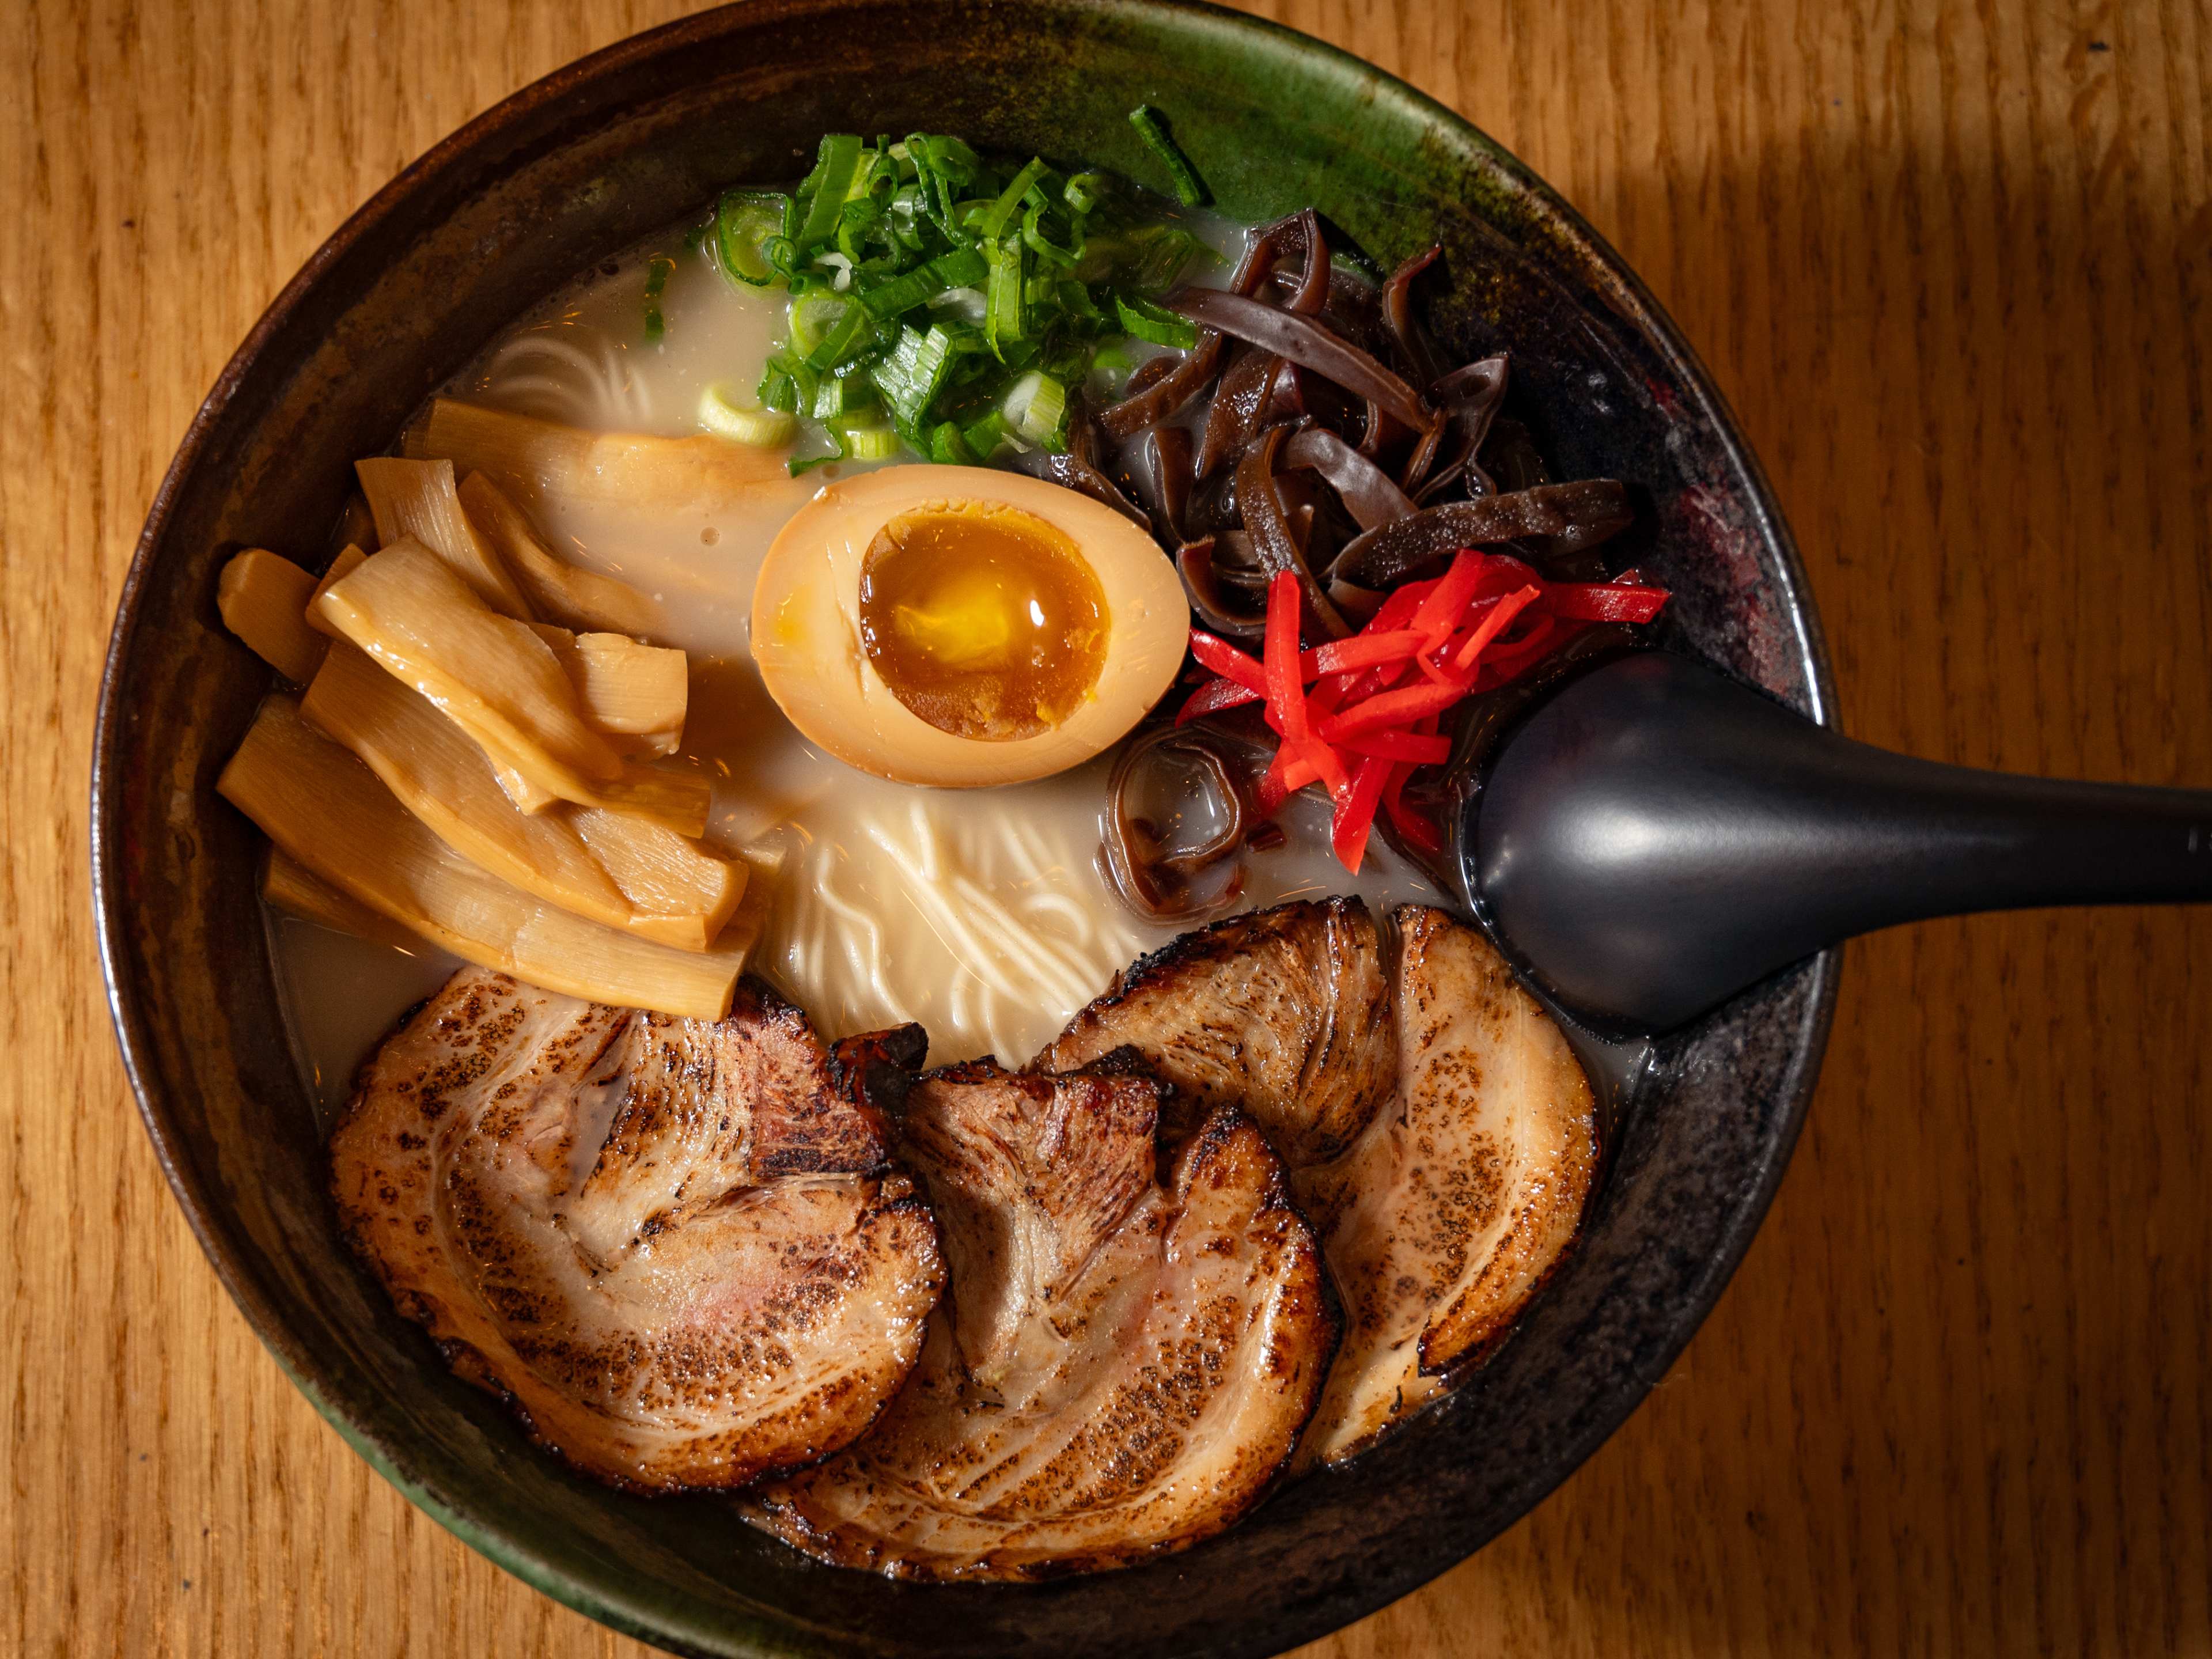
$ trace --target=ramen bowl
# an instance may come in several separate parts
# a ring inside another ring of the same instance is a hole
[[[1314,204],[1346,242],[1383,266],[1440,240],[1445,277],[1426,290],[1429,325],[1458,360],[1510,348],[1517,406],[1558,475],[1630,480],[1644,506],[1641,567],[1674,592],[1672,641],[1821,720],[1832,694],[1802,571],[1767,486],[1705,371],[1639,282],[1559,198],[1477,130],[1376,70],[1288,30],[1206,8],[1092,0],[951,7],[938,0],[763,0],[638,36],[526,88],[428,153],[349,219],[284,290],[222,372],[158,491],[124,592],[103,683],[94,772],[95,898],[109,995],[128,1070],[167,1177],[224,1285],[290,1378],[377,1470],[444,1526],[529,1583],[606,1624],[681,1652],[702,1654],[1266,1654],[1325,1635],[1443,1571],[1526,1513],[1619,1426],[1687,1342],[1744,1252],[1782,1174],[1815,1076],[1835,996],[1833,953],[1795,967],[1653,1048],[1616,1079],[1603,1175],[1577,1248],[1504,1346],[1472,1378],[1364,1457],[1279,1489],[1238,1527],[1185,1553],[1105,1575],[1024,1585],[912,1585],[817,1565],[744,1524],[726,1499],[635,1497],[595,1484],[538,1452],[500,1404],[457,1379],[344,1246],[327,1194],[318,1121],[286,1038],[255,886],[260,838],[212,787],[269,684],[269,672],[220,625],[216,572],[240,545],[286,545],[337,519],[356,455],[383,451],[410,413],[530,303],[737,182],[797,176],[823,131],[957,132],[983,147],[1076,159],[1143,177],[1147,158],[1125,116],[1140,101],[1167,110],[1223,211],[1251,222]]]

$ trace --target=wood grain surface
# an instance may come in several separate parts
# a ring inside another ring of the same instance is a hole
[[[1739,410],[1802,541],[1855,735],[1943,760],[2109,779],[2212,785],[2212,13],[2201,0],[1288,0],[1262,9],[1405,76],[1486,127],[1559,187],[1653,284]],[[360,201],[444,133],[535,76],[684,8],[641,1],[17,0],[0,46],[0,708],[7,778],[0,805],[0,1652],[41,1655],[641,1655],[506,1576],[409,1508],[295,1394],[223,1295],[163,1184],[119,1073],[101,995],[88,911],[84,803],[96,676],[120,581],[150,495],[198,399],[278,286]],[[1852,947],[1833,1045],[1805,1137],[1771,1218],[1711,1322],[1647,1406],[1534,1516],[1430,1588],[1310,1652],[1339,1656],[2212,1652],[2212,910],[1985,917],[1899,931]]]

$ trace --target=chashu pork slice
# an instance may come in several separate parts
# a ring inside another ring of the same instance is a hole
[[[739,981],[728,1018],[712,1022],[621,1009],[541,991],[484,969],[464,969],[395,1033],[367,1064],[331,1146],[333,1191],[347,1235],[405,1315],[426,1325],[461,1375],[509,1398],[539,1440],[592,1474],[637,1488],[729,1487],[819,1459],[863,1433],[913,1367],[945,1279],[938,1233],[912,1179],[890,1166],[882,1116],[865,1096],[909,1077],[921,1054],[918,1030],[825,1048],[802,1014],[753,979]]]
[[[1322,1235],[1345,1312],[1345,1338],[1297,1460],[1301,1468],[1336,1462],[1357,1451],[1441,1391],[1503,1335],[1576,1234],[1595,1168],[1595,1103],[1586,1078],[1555,1023],[1522,988],[1480,932],[1431,908],[1407,906],[1395,914],[1401,944],[1394,996],[1401,1072],[1395,1096],[1342,1158],[1293,1176],[1301,1205]]]
[[[1124,1046],[1135,1048],[1156,1073],[1180,1092],[1175,1109],[1201,1115],[1218,1104],[1236,1104],[1257,1121],[1293,1170],[1338,1158],[1391,1095],[1397,1071],[1396,1042],[1375,921],[1357,897],[1291,902],[1231,918],[1183,935],[1133,963],[1030,1064],[1033,1072],[1069,1071]]]
[[[1155,1153],[1162,1085],[1111,1062],[1068,1076],[1006,1073],[988,1060],[927,1076],[910,1093],[900,1122],[900,1152],[927,1182],[944,1231],[952,1281],[914,1377],[870,1435],[823,1466],[760,1488],[745,1500],[750,1518],[822,1560],[916,1579],[1016,1579],[1104,1568],[1187,1546],[1234,1523],[1287,1464],[1314,1405],[1336,1340],[1337,1320],[1316,1237],[1290,1205],[1283,1168],[1249,1117],[1218,1109],[1179,1147]]]

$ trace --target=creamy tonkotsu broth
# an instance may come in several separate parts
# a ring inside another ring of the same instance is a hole
[[[1026,1060],[1130,960],[1182,931],[1141,923],[1115,896],[1098,864],[1109,751],[1073,772],[1017,787],[936,790],[883,781],[856,771],[804,740],[765,692],[747,647],[754,578],[779,527],[827,482],[860,469],[846,463],[771,487],[738,514],[718,517],[526,502],[546,542],[581,565],[626,579],[660,607],[659,642],[690,653],[690,693],[683,754],[715,781],[710,841],[754,857],[768,924],[752,963],[833,1036],[913,1019],[927,1028],[933,1065],[993,1053],[1011,1064]],[[603,265],[518,324],[447,388],[448,394],[597,429],[693,435],[701,392],[717,382],[750,391],[785,324],[781,295],[734,289],[676,228]],[[272,914],[270,929],[288,1019],[306,1074],[325,1107],[342,1100],[368,1048],[458,964],[432,951],[416,957]],[[1356,878],[1329,854],[1326,803],[1307,795],[1282,811],[1287,844],[1249,855],[1241,909],[1328,893],[1358,893],[1376,907],[1438,898],[1432,884],[1376,839]],[[648,260],[658,254],[674,261],[659,301],[665,328],[649,343],[643,322]],[[1234,244],[1233,227],[1194,225],[1216,245]]]

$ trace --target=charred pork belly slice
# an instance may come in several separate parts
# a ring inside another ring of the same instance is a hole
[[[615,1008],[539,991],[498,974],[468,968],[451,981],[368,1062],[332,1146],[332,1188],[347,1235],[405,1315],[426,1325],[461,1375],[511,1400],[539,1440],[589,1474],[638,1488],[726,1487],[820,1459],[863,1432],[915,1364],[945,1278],[936,1227],[911,1179],[890,1167],[884,1120],[869,1093],[898,1089],[921,1059],[922,1035],[913,1028],[826,1048],[802,1015],[755,980],[740,981],[728,1018],[712,1023]]]
[[[822,1560],[917,1579],[1014,1579],[1105,1568],[1183,1547],[1228,1527],[1247,1510],[1288,1462],[1313,1407],[1336,1340],[1337,1320],[1314,1234],[1291,1206],[1283,1167],[1251,1120],[1230,1107],[1214,1110],[1182,1146],[1157,1152],[1155,1126],[1164,1086],[1121,1064],[1057,1076],[1006,1073],[988,1060],[928,1075],[913,1088],[900,1119],[900,1153],[927,1182],[943,1230],[953,1279],[914,1376],[870,1435],[823,1466],[761,1487],[745,1501],[750,1518]]]
[[[1336,1158],[1364,1128],[1395,1086],[1398,1059],[1375,923],[1361,900],[1291,902],[1226,920],[1182,936],[1132,964],[1030,1064],[1033,1072],[1069,1071],[1120,1047],[1133,1047],[1182,1098],[1170,1110],[1200,1115],[1221,1104],[1236,1104],[1255,1120],[1293,1170]]]
[[[1502,1335],[1560,1256],[1578,1226],[1595,1165],[1594,1100],[1583,1073],[1554,1022],[1519,985],[1480,932],[1431,908],[1408,907],[1395,914],[1402,944],[1395,989],[1401,1073],[1396,1097],[1340,1160],[1296,1172],[1294,1184],[1304,1211],[1322,1233],[1345,1310],[1345,1338],[1298,1459],[1301,1466],[1335,1462],[1357,1451],[1440,1391]]]

